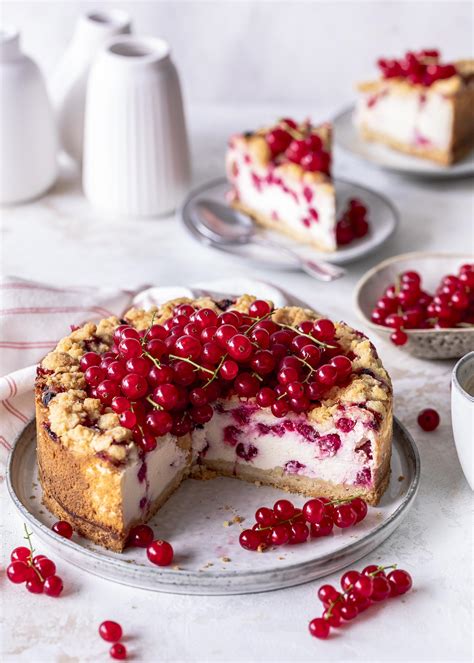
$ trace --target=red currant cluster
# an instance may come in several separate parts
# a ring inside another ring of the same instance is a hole
[[[146,548],[149,561],[158,566],[167,566],[171,564],[173,560],[174,552],[171,544],[163,540],[154,540],[154,534],[152,528],[146,525],[139,525],[131,529],[128,539],[128,545],[132,547],[137,547]]]
[[[277,158],[299,164],[305,171],[320,172],[329,174],[330,168],[330,154],[324,150],[323,140],[317,134],[313,133],[309,123],[299,127],[293,119],[285,118],[280,121],[278,125],[266,134],[266,140],[271,152],[273,159]]]
[[[63,589],[63,581],[56,573],[56,567],[53,561],[44,555],[34,555],[34,550],[31,540],[32,533],[28,531],[25,524],[25,539],[28,541],[29,547],[23,546],[18,547],[13,550],[10,557],[11,561],[6,571],[8,579],[15,584],[21,584],[26,583],[26,588],[29,592],[37,594],[43,593],[52,597],[58,597],[61,593]]]
[[[415,271],[407,271],[402,273],[395,284],[390,284],[386,289],[383,296],[378,300],[371,314],[372,322],[395,329],[390,338],[395,345],[403,345],[408,341],[408,336],[404,330],[409,329],[450,328],[474,324],[474,264],[463,264],[456,275],[449,274],[443,277],[433,297],[422,289],[422,280],[420,274]]]
[[[341,593],[333,585],[322,585],[318,591],[318,596],[325,608],[322,617],[313,619],[309,624],[309,630],[312,636],[322,639],[327,639],[331,627],[336,628],[340,627],[344,621],[350,621],[368,608],[371,604],[380,602],[388,598],[404,594],[412,588],[412,579],[409,573],[396,567],[396,565],[386,566],[369,565],[360,573],[354,570],[347,571],[341,578]],[[386,576],[385,569],[393,569]]]
[[[210,308],[197,309],[189,304],[178,305],[164,325],[153,324],[146,330],[140,332],[128,325],[120,325],[114,332],[114,344],[110,351],[100,355],[94,352],[86,352],[80,361],[90,396],[98,399],[117,414],[121,425],[132,430],[135,442],[145,453],[156,448],[156,437],[170,433],[180,436],[209,421],[213,415],[212,403],[219,397],[234,394],[244,398],[254,398],[258,406],[271,409],[274,416],[283,417],[290,411],[305,412],[336,384],[346,383],[352,372],[352,363],[335,339],[335,326],[330,320],[304,321],[297,328],[271,320],[273,310],[267,302],[258,299],[251,304],[247,315],[234,310],[218,314]]]
[[[277,501],[272,508],[264,507],[259,508],[255,514],[256,522],[252,528],[243,531],[239,538],[240,545],[245,549],[263,551],[271,545],[295,544],[304,543],[311,536],[315,538],[330,535],[335,525],[342,529],[350,527],[363,520],[367,514],[367,504],[359,497],[342,500],[330,500],[324,497],[310,499],[305,503],[302,509],[297,509],[289,500],[283,499]]]
[[[414,84],[421,85],[428,87],[438,80],[449,78],[457,74],[456,67],[452,64],[440,64],[440,54],[438,50],[423,50],[419,53],[407,52],[403,58],[399,59],[379,59],[377,64],[382,73],[383,77],[387,79],[394,78],[403,78]]]
[[[109,651],[111,658],[118,660],[126,660],[127,656],[127,648],[119,641],[122,638],[123,632],[121,625],[115,621],[107,620],[100,624],[98,631],[101,638],[107,642],[115,643],[111,647]]]
[[[338,246],[346,245],[357,239],[364,237],[369,231],[369,224],[367,218],[367,208],[359,199],[350,199],[346,208],[339,219],[336,226],[336,239]]]

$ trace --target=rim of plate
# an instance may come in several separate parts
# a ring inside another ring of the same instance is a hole
[[[420,168],[398,166],[392,163],[388,163],[384,160],[370,154],[363,154],[349,146],[345,141],[341,141],[337,129],[337,124],[346,121],[346,116],[350,115],[354,112],[355,104],[351,104],[343,109],[333,117],[332,122],[334,129],[335,142],[341,149],[362,161],[371,163],[382,169],[404,175],[417,177],[421,179],[446,179],[457,178],[459,179],[471,177],[474,173],[474,165],[463,167],[467,170],[463,170],[462,160],[458,163],[448,167],[433,163],[427,160],[424,164],[422,159],[401,152],[397,153],[401,157],[416,159],[419,164]]]
[[[353,181],[334,176],[333,181],[335,185],[337,194],[337,184],[354,187],[376,198],[390,210],[392,222],[389,229],[376,242],[370,243],[370,234],[366,240],[362,239],[355,247],[343,248],[327,254],[323,252],[315,251],[317,257],[327,262],[337,264],[347,264],[364,258],[384,244],[393,236],[400,224],[400,214],[394,203],[386,196],[378,191]],[[190,191],[179,208],[178,213],[187,231],[200,242],[215,249],[255,262],[257,258],[233,250],[231,246],[226,246],[215,242],[201,232],[191,220],[192,216],[187,209],[192,205],[196,197],[205,192],[218,186],[229,184],[225,177],[219,177],[208,181],[196,187]],[[298,270],[298,265],[293,266],[289,263],[285,269],[292,270]],[[302,243],[298,243],[302,248],[307,247]],[[264,259],[265,264],[272,262]]]
[[[353,304],[359,317],[369,326],[373,329],[380,332],[391,333],[391,329],[387,327],[373,322],[366,314],[363,310],[360,303],[360,298],[363,287],[378,273],[390,265],[395,263],[413,259],[448,258],[453,258],[462,260],[469,259],[471,255],[460,253],[427,252],[417,251],[393,256],[382,261],[366,272],[355,285],[353,297]],[[473,329],[469,327],[453,327],[440,329],[433,328],[423,329],[410,329],[409,334],[415,336],[420,335],[420,336],[434,333],[443,334],[447,332],[466,333],[473,333]]]
[[[36,418],[32,418],[16,437],[8,459],[6,477],[7,487],[10,497],[17,509],[28,522],[41,531],[43,535],[52,541],[76,552],[80,551],[85,556],[106,566],[112,566],[129,570],[133,568],[134,574],[142,577],[154,573],[167,577],[170,582],[175,578],[192,577],[221,579],[225,578],[243,576],[247,578],[261,576],[267,573],[273,573],[273,569],[240,572],[236,571],[224,572],[203,572],[167,569],[162,568],[158,570],[149,566],[133,564],[119,558],[101,554],[62,537],[34,517],[16,494],[12,481],[12,467],[15,455],[15,448],[29,426],[33,424]],[[394,415],[393,420],[394,426],[400,429],[402,442],[408,457],[413,463],[413,477],[403,501],[389,517],[369,533],[357,541],[341,548],[336,552],[328,553],[317,560],[322,564],[334,558],[336,554],[356,552],[363,547],[367,541],[395,523],[403,512],[410,508],[417,494],[420,481],[420,457],[415,441],[404,425]],[[298,562],[285,568],[286,573],[296,569],[301,570],[313,566],[315,559],[304,562]]]

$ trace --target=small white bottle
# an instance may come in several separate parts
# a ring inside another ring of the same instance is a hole
[[[47,92],[45,81],[39,68],[32,59],[21,52],[18,31],[13,28],[2,28],[0,32],[0,204],[14,204],[32,199],[42,194],[50,188],[56,180],[58,171],[57,158],[58,143],[54,115]]]
[[[53,104],[56,113],[60,140],[62,148],[68,155],[79,163],[82,162],[85,101],[87,81],[91,65],[98,51],[109,38],[115,35],[129,33],[131,29],[131,22],[130,15],[123,10],[109,9],[108,10],[87,12],[80,16],[77,22],[73,36],[50,81],[50,87]]]

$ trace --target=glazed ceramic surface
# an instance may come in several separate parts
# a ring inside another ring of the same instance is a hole
[[[52,186],[57,176],[57,136],[53,113],[42,74],[35,62],[21,51],[19,32],[14,28],[2,28],[0,32],[0,162],[0,204],[13,204],[27,201],[40,195]]]
[[[474,351],[466,355],[458,362],[453,370],[452,378],[451,399],[452,426],[457,453],[466,479],[470,486],[474,491],[474,370]]]
[[[171,58],[168,44],[161,39],[137,37],[126,35],[111,39],[98,55],[89,78],[86,103],[83,185],[86,196],[96,208],[110,215],[133,217],[161,215],[172,211],[183,198],[190,179],[189,150],[179,78]]]
[[[367,236],[339,249],[335,253],[321,252],[298,243],[286,236],[268,231],[262,231],[277,242],[295,249],[300,253],[309,257],[319,256],[324,261],[336,264],[345,264],[359,259],[375,250],[387,241],[396,230],[399,220],[397,211],[390,201],[379,194],[360,185],[335,178],[337,202],[337,215],[343,210],[350,198],[360,198],[369,208],[368,218],[372,228]],[[210,182],[192,191],[185,200],[181,210],[181,215],[184,225],[195,239],[214,248],[248,259],[264,266],[276,269],[294,269],[298,267],[286,253],[270,247],[253,244],[226,246],[214,243],[200,231],[196,205],[201,199],[212,200],[227,205],[226,198],[230,185],[224,177]]]
[[[420,273],[425,290],[432,294],[438,285],[443,275],[456,272],[463,263],[474,260],[474,256],[466,254],[419,253],[409,253],[385,260],[364,275],[355,288],[355,306],[360,316],[366,324],[382,336],[388,339],[393,330],[371,322],[371,313],[377,301],[389,284],[394,283],[400,273],[407,270],[414,270]],[[474,349],[474,327],[449,329],[408,330],[409,341],[399,349],[417,357],[429,359],[439,359],[458,358]]]
[[[381,144],[364,140],[358,133],[353,121],[354,107],[352,106],[334,118],[333,125],[336,144],[346,151],[351,153],[355,156],[382,168],[410,176],[429,178],[438,178],[442,179],[468,176],[474,174],[474,149],[464,159],[450,166],[444,166],[419,158],[399,152]]]
[[[287,494],[277,489],[255,485],[229,478],[218,478],[208,481],[186,480],[151,521],[156,535],[172,542],[175,552],[175,566],[168,568],[153,567],[147,560],[144,549],[129,549],[120,555],[94,545],[76,534],[70,542],[50,530],[55,518],[41,505],[41,490],[38,480],[35,447],[35,422],[31,422],[19,437],[10,458],[7,478],[10,494],[17,508],[39,538],[57,554],[73,564],[99,576],[121,583],[156,591],[191,594],[240,594],[270,590],[300,584],[328,574],[353,562],[375,548],[392,533],[408,513],[417,493],[420,470],[418,453],[412,438],[403,426],[395,420],[390,484],[379,505],[370,509],[365,521],[348,530],[338,530],[332,535],[296,546],[273,548],[262,554],[243,550],[238,541],[240,532],[254,523],[253,515],[258,507],[271,504]],[[294,502],[302,507],[305,498],[294,495]],[[245,519],[241,524],[231,522],[236,515]]]
[[[129,14],[121,10],[112,9],[100,11],[90,11],[85,13],[78,19],[72,39],[54,72],[50,82],[51,94],[56,113],[60,139],[63,149],[74,159],[81,162],[83,153],[84,121],[86,89],[87,80],[92,62],[101,46],[111,37],[118,34],[129,33],[131,28],[131,22]]]

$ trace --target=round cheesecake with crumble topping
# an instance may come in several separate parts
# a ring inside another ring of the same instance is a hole
[[[362,334],[343,323],[333,323],[307,308],[287,307],[274,310],[270,304],[245,295],[236,300],[180,299],[150,310],[131,309],[122,320],[112,316],[96,324],[88,323],[61,340],[39,365],[36,383],[37,454],[45,507],[89,539],[112,550],[123,550],[131,527],[147,521],[186,477],[205,478],[217,474],[258,482],[305,495],[341,498],[357,495],[376,505],[387,486],[390,473],[392,426],[392,393],[390,380],[371,342]]]

